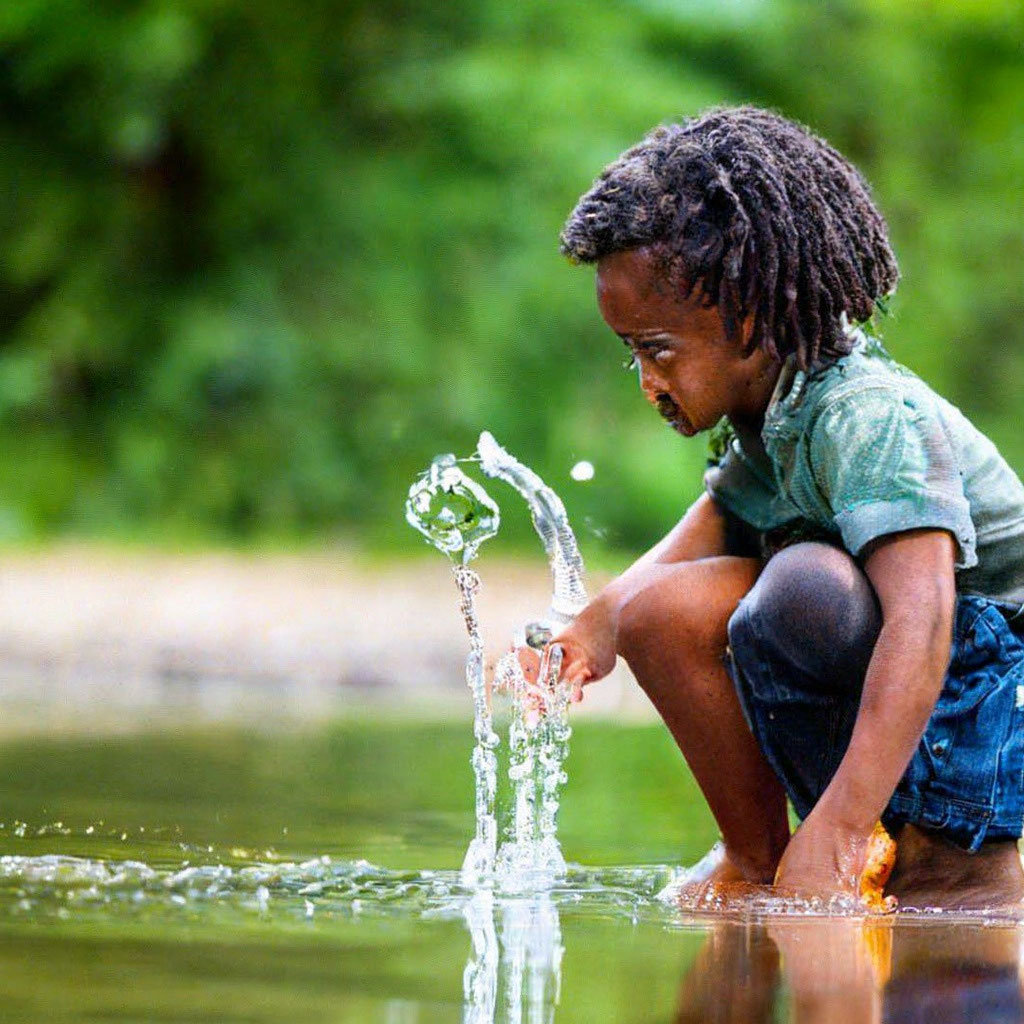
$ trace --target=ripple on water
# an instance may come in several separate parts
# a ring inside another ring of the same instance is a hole
[[[274,914],[307,919],[317,917],[397,917],[453,920],[461,917],[478,890],[464,885],[457,870],[395,871],[360,860],[336,860],[326,855],[299,861],[245,863],[228,859],[219,862],[152,865],[137,859],[100,859],[59,854],[0,856],[0,916],[66,919],[74,913],[100,910],[115,915],[141,910],[202,912],[204,907],[221,907],[245,913]],[[672,894],[673,867],[665,865],[625,865],[601,867],[570,865],[564,877],[552,883],[547,878],[534,888],[493,889],[494,895],[505,900],[528,899],[541,893],[558,909],[580,916],[632,922],[651,921],[667,927],[706,926],[710,919],[864,917],[864,910],[856,901],[803,899],[758,886],[720,888],[707,884],[682,894]],[[1021,920],[1017,908],[950,914],[927,908],[904,908],[896,916],[902,920],[940,917],[947,923],[955,918],[996,923]]]
[[[100,859],[47,853],[39,856],[9,855],[0,857],[0,914],[66,917],[74,908],[187,907],[196,909],[209,904],[266,912],[272,909],[306,918],[322,913],[358,915],[458,918],[476,891],[463,885],[458,870],[394,871],[364,861],[335,860],[327,856],[273,863],[183,863],[159,866],[133,859]],[[638,912],[664,916],[666,908],[654,898],[671,873],[667,866],[639,866],[600,868],[571,867],[563,879],[541,887],[555,905],[598,916],[636,918]],[[508,893],[495,889],[497,896],[531,896],[521,885]]]

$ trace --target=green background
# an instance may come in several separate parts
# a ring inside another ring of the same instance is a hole
[[[351,542],[372,550],[420,551],[399,513],[409,481],[438,451],[470,452],[484,427],[561,490],[577,527],[595,551],[638,549],[660,535],[698,491],[705,445],[673,436],[639,399],[634,378],[621,372],[622,346],[598,319],[590,269],[571,268],[557,253],[557,234],[570,207],[604,165],[654,125],[727,101],[770,105],[820,131],[864,170],[889,221],[904,277],[885,336],[891,351],[969,413],[1020,471],[1024,466],[1024,334],[1020,314],[1024,238],[1019,189],[1024,176],[1024,7],[990,0],[679,0],[530,0],[440,4],[418,0],[310,0],[294,7],[269,0],[23,0],[0,8],[0,540],[23,542],[64,535],[201,543]],[[567,470],[584,457],[598,470],[592,484],[571,483]],[[530,525],[517,522],[508,537],[527,542]]]

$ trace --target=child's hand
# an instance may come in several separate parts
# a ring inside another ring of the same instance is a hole
[[[792,837],[779,864],[775,881],[777,885],[807,896],[817,896],[826,899],[837,894],[844,894],[856,897],[860,896],[860,879],[865,866],[871,829],[864,833],[828,819],[815,808],[808,816]]]
[[[558,645],[563,651],[560,679],[572,686],[572,701],[579,702],[582,698],[582,686],[604,677],[611,672],[616,663],[617,617],[609,603],[598,597],[580,613],[576,620],[550,641],[550,646]],[[541,654],[529,645],[514,650],[529,690],[540,686]]]
[[[572,699],[577,702],[582,700],[582,687],[609,674],[616,667],[618,618],[610,603],[599,596],[583,610],[574,622],[553,639],[552,643],[561,646],[563,653],[561,676],[572,688]]]

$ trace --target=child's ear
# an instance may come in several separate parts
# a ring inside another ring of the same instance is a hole
[[[739,332],[742,349],[745,355],[749,356],[754,353],[755,347],[753,343],[755,322],[756,317],[754,312],[750,311],[741,322],[739,328]]]

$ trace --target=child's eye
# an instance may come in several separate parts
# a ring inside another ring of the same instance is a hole
[[[660,348],[653,354],[654,361],[660,365],[665,365],[670,362],[673,354],[672,350],[668,348]]]
[[[631,371],[637,367],[636,355],[631,353],[627,359],[627,360],[622,363],[622,368],[627,371]]]

